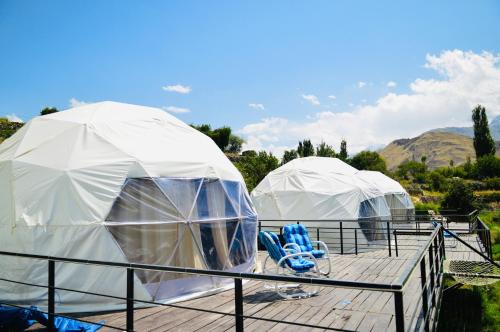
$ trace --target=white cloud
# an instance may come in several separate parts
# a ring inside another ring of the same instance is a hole
[[[4,117],[6,117],[8,121],[13,122],[19,122],[23,123],[24,122],[21,118],[16,115],[17,114],[11,113],[13,114],[8,114]]]
[[[358,88],[362,88],[367,85],[367,83],[362,81],[359,81],[357,84]]]
[[[161,108],[168,112],[173,113],[189,113],[190,111],[191,110],[187,108],[183,108],[174,106],[169,106]]]
[[[396,87],[397,83],[393,81],[389,81],[386,86],[390,88],[392,88]]]
[[[179,84],[175,84],[177,85],[170,85],[162,87],[162,89],[169,92],[173,92],[183,94],[187,94],[191,92],[192,90],[190,86],[186,86]]]
[[[73,97],[69,100],[69,106],[72,108],[81,106],[87,104],[86,102],[79,100]]]
[[[266,118],[257,123],[246,125],[239,131],[247,141],[244,149],[266,149],[278,154],[286,148],[296,147],[298,141],[309,137],[316,145],[322,140],[337,147],[343,137],[347,140],[349,152],[354,153],[367,148],[387,143],[398,138],[414,137],[430,129],[446,126],[471,126],[471,109],[479,103],[486,107],[490,119],[500,114],[500,55],[484,52],[480,54],[458,50],[443,51],[440,55],[427,55],[425,67],[440,74],[439,79],[416,79],[411,83],[409,92],[398,94],[391,92],[379,98],[375,103],[358,106],[351,111],[339,112],[320,112],[308,119],[301,121],[294,121],[283,118]]]
[[[328,98],[332,100],[336,100],[337,97],[334,95],[329,95]]]
[[[265,108],[263,104],[259,103],[252,103],[248,104],[249,107],[256,110],[265,110]]]
[[[302,94],[302,98],[310,103],[315,106],[319,106],[320,104],[319,100],[316,95],[310,94]]]

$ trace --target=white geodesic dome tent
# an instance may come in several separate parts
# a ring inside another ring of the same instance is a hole
[[[140,263],[247,272],[252,271],[256,253],[256,215],[241,175],[211,139],[160,109],[112,102],[99,102],[36,118],[28,122],[14,135],[0,145],[0,250],[25,253],[97,260]],[[135,296],[140,299],[160,301],[173,301],[216,291],[227,284],[222,279],[181,274],[135,271]],[[118,296],[125,296],[126,276],[125,269],[56,263],[56,286]],[[0,256],[0,277],[43,285],[47,283],[47,262]],[[57,290],[56,310],[60,312],[105,310],[123,308],[123,301]],[[45,306],[46,289],[0,282],[0,301]]]
[[[378,240],[385,237],[382,232],[374,232],[374,230],[383,228],[385,223],[379,221],[390,219],[390,211],[383,193],[374,185],[357,177],[358,170],[336,158],[314,157],[306,157],[293,160],[271,172],[265,177],[251,193],[251,197],[260,219],[263,225],[282,225],[283,223],[304,220],[317,221],[314,225],[325,227],[337,221],[350,221],[349,227],[359,228],[363,231],[360,235],[360,242]]]
[[[356,176],[363,180],[373,184],[383,192],[391,212],[392,220],[413,220],[415,215],[415,209],[410,196],[401,185],[401,184],[380,172],[363,170],[356,173]]]

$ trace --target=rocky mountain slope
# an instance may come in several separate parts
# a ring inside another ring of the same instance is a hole
[[[475,159],[475,153],[472,139],[466,136],[450,132],[436,131],[429,131],[417,137],[409,139],[399,139],[392,142],[383,149],[379,151],[380,155],[385,159],[388,169],[394,169],[400,164],[406,161],[411,160],[420,161],[423,155],[427,157],[427,166],[431,169],[450,165],[450,159],[456,165],[464,163],[468,156],[473,160]],[[497,142],[497,155],[499,155],[500,147],[500,142]]]

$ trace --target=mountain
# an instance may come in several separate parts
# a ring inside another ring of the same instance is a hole
[[[449,165],[451,159],[457,165],[464,163],[468,157],[475,160],[475,152],[471,138],[457,133],[438,131],[436,130],[427,132],[417,137],[409,139],[399,139],[392,142],[383,149],[379,151],[380,155],[385,159],[388,169],[394,169],[400,164],[406,161],[411,160],[420,161],[422,156],[426,156],[428,168],[433,169]],[[497,156],[500,149],[500,142],[497,142]]]
[[[428,131],[431,132],[445,132],[454,133],[470,137],[472,138],[473,136],[473,128],[471,127],[442,127],[444,128],[439,128]],[[490,123],[490,131],[492,135],[494,140],[500,140],[500,116],[496,116]]]

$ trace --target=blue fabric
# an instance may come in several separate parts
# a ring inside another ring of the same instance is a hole
[[[0,331],[9,330],[20,331],[28,328],[37,322],[45,326],[48,326],[48,316],[40,311],[34,306],[32,306],[28,309],[14,307],[2,306],[0,305]],[[57,331],[62,332],[94,332],[101,328],[104,321],[95,324],[82,322],[66,318],[56,316],[54,320],[54,324]]]
[[[321,258],[325,255],[325,251],[323,250],[312,250],[310,253],[316,258]]]
[[[311,243],[309,238],[307,229],[301,224],[288,224],[283,227],[283,235],[287,243],[293,243],[297,244],[300,248],[302,252],[309,252],[313,250],[313,247]]]
[[[278,264],[279,260],[286,256],[286,252],[282,247],[278,237],[275,233],[271,232],[261,231],[259,234],[259,239],[266,248],[271,258]],[[304,273],[308,271],[315,266],[314,262],[308,260],[300,257],[301,258],[290,259],[286,259],[285,262],[290,268],[299,273]],[[269,239],[265,234],[268,234],[272,239],[272,243]]]
[[[293,243],[297,244],[300,248],[302,252],[308,252],[312,254],[316,258],[322,258],[325,254],[325,250],[317,250],[313,249],[313,247],[308,235],[308,231],[307,231],[306,227],[301,224],[288,224],[283,227],[283,235],[287,243]]]

